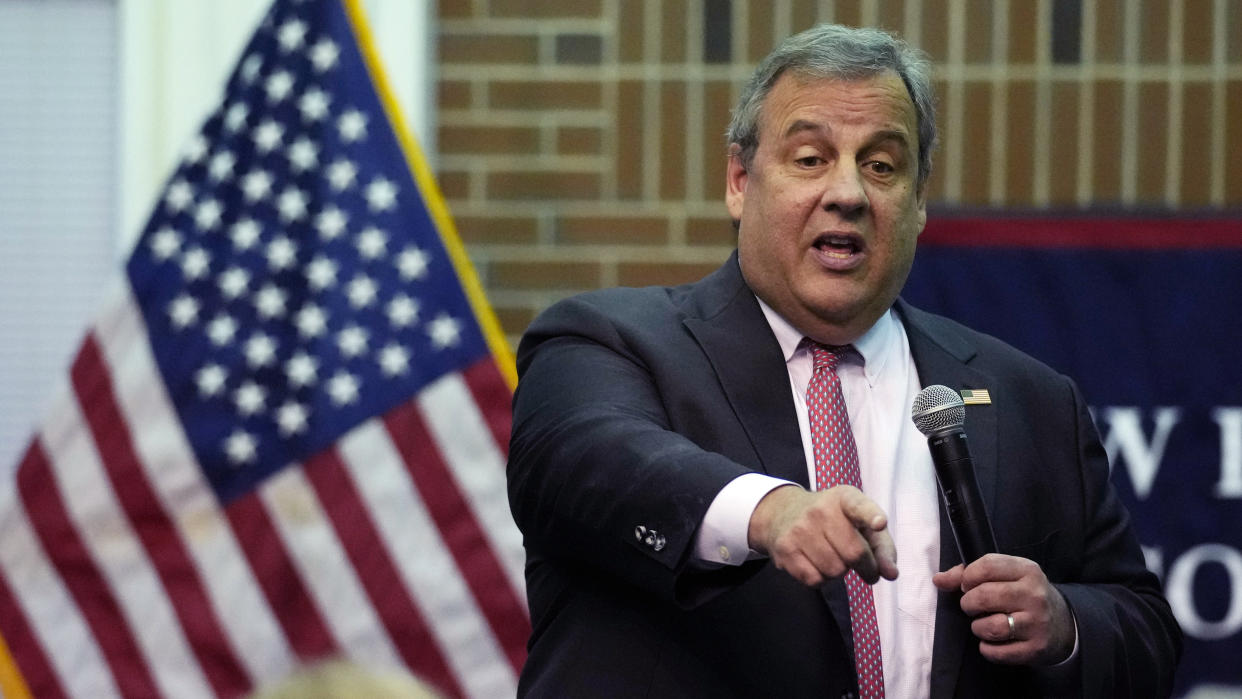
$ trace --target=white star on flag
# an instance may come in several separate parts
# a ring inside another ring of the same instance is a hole
[[[397,267],[403,279],[408,280],[419,280],[425,276],[429,261],[427,254],[418,247],[410,246],[402,250],[397,259]]]
[[[220,365],[212,363],[203,367],[195,374],[196,381],[200,394],[204,398],[209,398],[217,395],[221,392],[225,385],[227,377],[226,371]]]
[[[338,159],[331,164],[328,168],[328,179],[331,185],[334,190],[340,192],[349,188],[354,184],[357,173],[357,168],[353,163],[345,159]]]
[[[150,245],[153,255],[160,260],[167,260],[177,253],[180,249],[181,241],[181,237],[175,230],[165,227],[156,232],[152,237]]]
[[[254,437],[245,431],[237,430],[227,438],[225,448],[226,452],[230,460],[237,466],[255,461],[257,444]]]
[[[428,332],[436,349],[444,349],[457,344],[460,338],[461,325],[460,321],[442,313],[429,323]]]
[[[261,234],[261,229],[257,223],[253,219],[247,218],[243,218],[233,225],[230,230],[230,237],[234,247],[239,251],[243,251],[251,249],[257,242]]]
[[[350,109],[343,114],[338,120],[337,125],[339,134],[342,140],[348,143],[358,141],[362,139],[366,136],[366,130],[367,120],[365,115],[356,109]]]
[[[382,212],[392,210],[396,203],[397,188],[394,184],[381,176],[374,179],[366,186],[365,197],[371,210],[375,212]]]
[[[339,50],[335,43],[328,39],[322,39],[315,44],[311,51],[311,61],[316,71],[321,73],[331,69],[336,65],[339,57]]]
[[[318,88],[311,88],[305,92],[298,102],[298,106],[304,120],[311,122],[317,122],[321,120],[328,114],[330,99],[326,93]]]
[[[341,406],[353,403],[358,399],[359,385],[357,378],[348,372],[340,371],[329,380],[327,389],[330,397],[336,405]]]
[[[260,153],[265,154],[273,150],[281,144],[284,132],[284,127],[274,120],[268,119],[262,123],[255,129],[253,138],[256,148]]]

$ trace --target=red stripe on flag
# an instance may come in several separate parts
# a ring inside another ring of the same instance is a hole
[[[115,493],[134,531],[142,543],[167,593],[190,646],[215,692],[222,696],[235,696],[247,691],[252,684],[221,627],[216,613],[205,591],[199,572],[185,549],[178,533],[148,481],[134,448],[129,429],[117,403],[111,377],[94,337],[89,335],[70,371],[73,386]]]
[[[225,512],[241,548],[267,601],[293,650],[301,660],[308,662],[339,655],[340,648],[307,590],[296,567],[291,560],[278,533],[256,491],[252,491],[226,505]]]
[[[329,448],[321,452],[305,463],[304,471],[329,517],[360,580],[399,653],[412,672],[455,696],[464,696],[464,692],[454,675],[420,611],[414,603],[407,588],[354,484],[335,449]]]
[[[69,590],[96,638],[103,656],[111,668],[122,696],[158,696],[158,690],[125,618],[116,600],[74,526],[57,489],[55,480],[40,442],[36,440],[31,445],[17,472],[18,487],[32,525],[46,554]]]
[[[511,409],[512,393],[500,372],[494,359],[489,357],[475,363],[464,370],[462,374],[475,402],[483,416],[502,455],[507,459],[512,423],[512,413]]]
[[[526,656],[525,645],[531,630],[524,606],[515,593],[496,556],[435,445],[434,439],[420,417],[415,403],[407,402],[398,406],[385,417],[385,423],[394,444],[401,454],[430,514],[478,604],[515,671],[520,672]]]
[[[6,579],[0,569],[0,633],[4,639],[27,687],[33,696],[58,698],[67,696],[47,656],[44,648],[31,628]]]

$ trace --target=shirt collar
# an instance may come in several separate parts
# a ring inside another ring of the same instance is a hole
[[[899,334],[898,320],[894,310],[890,308],[877,321],[871,328],[851,345],[862,358],[864,373],[868,382],[874,384],[877,377],[884,369],[898,344]],[[761,309],[782,350],[783,356],[787,364],[794,358],[804,337],[803,333],[797,329],[763,301],[756,296]]]

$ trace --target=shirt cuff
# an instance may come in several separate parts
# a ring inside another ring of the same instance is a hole
[[[701,563],[723,565],[740,565],[753,556],[758,557],[749,549],[748,536],[750,518],[759,501],[772,490],[781,486],[794,483],[758,473],[748,473],[739,476],[724,486],[711,503],[695,536],[694,548],[696,557]]]

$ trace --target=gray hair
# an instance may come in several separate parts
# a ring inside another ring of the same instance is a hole
[[[742,164],[749,169],[758,145],[759,117],[765,99],[779,77],[787,70],[803,78],[852,80],[870,77],[888,70],[894,71],[902,80],[910,94],[915,109],[919,143],[917,185],[921,190],[930,174],[937,135],[934,95],[930,79],[931,65],[925,54],[884,31],[867,28],[853,28],[830,24],[822,24],[788,38],[763,59],[743,89],[726,134],[729,144],[739,144]]]

